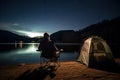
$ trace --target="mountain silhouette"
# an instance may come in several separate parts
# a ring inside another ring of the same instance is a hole
[[[101,22],[94,24],[91,25],[83,29],[77,30],[79,31],[68,30],[64,30],[56,32],[52,34],[51,33],[51,37],[54,41],[58,42],[62,42],[65,43],[63,42],[70,43],[68,42],[77,43],[83,44],[84,40],[91,36],[97,36],[102,37],[105,41],[106,39],[106,41],[110,47],[112,51],[113,52],[115,57],[120,57],[120,46],[119,48],[120,44],[119,39],[120,31],[119,26],[120,28],[120,17],[115,18],[110,20],[104,20]]]
[[[81,30],[79,30],[79,38],[81,39],[79,39],[82,44],[84,40],[89,37],[92,36],[96,35],[103,38],[105,41],[106,39],[106,41],[111,48],[112,52],[113,52],[115,57],[120,57],[120,53],[119,55],[120,51],[120,46],[119,48],[120,44],[119,39],[120,31],[119,26],[120,28],[120,17],[116,17],[118,18],[115,18],[111,20],[103,20],[103,21],[89,26]]]
[[[26,36],[24,36],[18,35],[9,31],[4,30],[0,30],[0,36],[1,40],[0,38],[0,43],[12,43],[21,41],[25,42],[29,43],[27,42],[31,42],[36,39],[34,38],[30,38]]]

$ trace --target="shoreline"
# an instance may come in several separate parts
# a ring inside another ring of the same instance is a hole
[[[41,65],[39,63],[31,64],[14,65],[6,66],[0,66],[0,80],[33,80],[37,79],[44,80],[52,80],[50,79],[55,80],[120,80],[120,73],[116,73],[100,70],[92,68],[89,68],[82,64],[78,62],[74,61],[68,61],[70,62],[65,61],[67,62],[61,62],[61,66],[56,68],[58,69],[52,73],[45,73],[45,70],[41,70],[40,67]],[[54,77],[51,77],[52,76]]]

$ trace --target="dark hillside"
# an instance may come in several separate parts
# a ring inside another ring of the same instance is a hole
[[[86,39],[91,36],[95,36],[93,35],[101,37],[105,40],[106,40],[106,41],[110,47],[115,57],[120,57],[120,46],[119,48],[120,44],[119,40],[120,32],[120,28],[119,30],[120,26],[120,17],[116,17],[118,18],[115,18],[111,20],[103,20],[103,21],[89,26],[83,29],[78,31],[68,30],[64,30],[56,32],[51,35],[51,37],[55,42],[68,43],[78,43],[82,44],[84,41]],[[68,45],[67,48],[69,49]],[[75,46],[74,48],[76,48]]]
[[[18,41],[29,42],[32,40],[28,37],[22,36],[21,36],[8,31],[2,30],[0,30],[0,43],[14,43],[15,41],[20,42]]]
[[[120,41],[119,43],[120,40],[119,41],[120,32],[120,27],[119,29],[120,25],[120,17],[110,20],[105,20],[99,23],[95,24],[92,25],[87,27],[82,30],[79,30],[80,40],[80,42],[83,42],[87,37],[95,35],[102,37],[105,41],[106,39],[106,41],[109,45],[111,47],[112,51],[113,52],[115,57],[119,57],[118,56],[120,57],[120,46],[119,48],[120,44]]]

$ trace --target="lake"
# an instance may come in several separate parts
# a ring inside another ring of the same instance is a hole
[[[14,65],[23,63],[27,64],[32,63],[40,63],[40,58],[41,52],[36,51],[38,47],[39,44],[37,43],[24,43],[24,45],[21,41],[21,43],[1,43],[0,46],[0,65]],[[77,51],[64,51],[60,53],[60,60],[63,61],[75,61],[77,59],[78,53]],[[69,44],[66,45],[69,46]],[[72,45],[73,47],[75,46],[73,45]]]

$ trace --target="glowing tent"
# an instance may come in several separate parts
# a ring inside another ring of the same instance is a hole
[[[103,66],[108,65],[106,64],[110,62],[113,61],[113,56],[111,51],[110,48],[106,42],[106,41],[101,38],[97,36],[92,36],[94,37],[91,37],[85,40],[84,43],[81,48],[79,57],[78,57],[77,61],[79,61],[89,67],[94,66],[102,66],[105,65]]]

